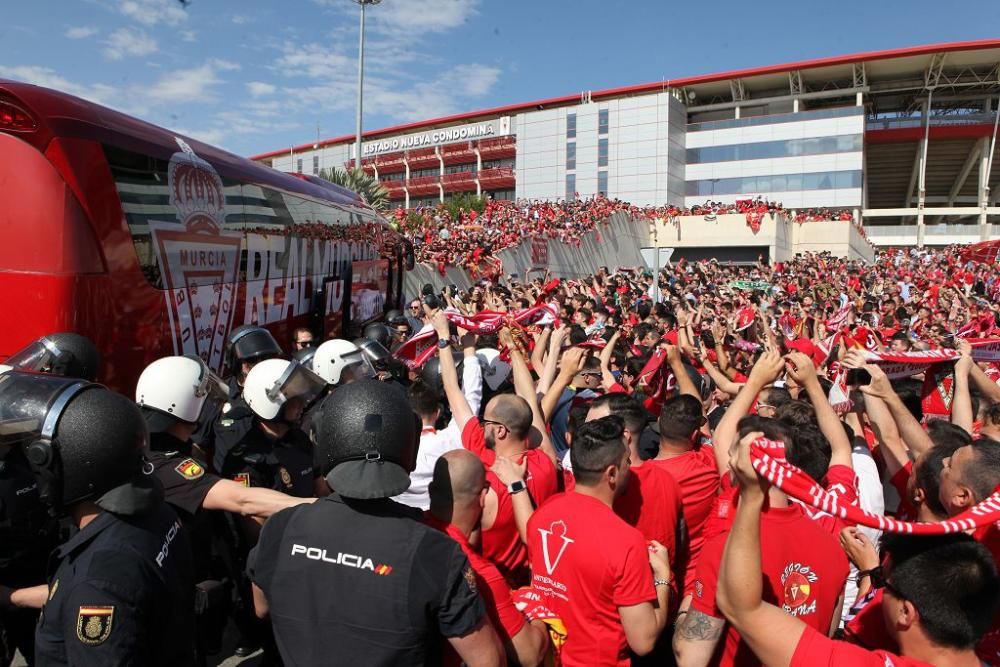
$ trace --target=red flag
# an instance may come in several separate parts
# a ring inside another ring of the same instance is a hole
[[[1000,240],[991,240],[968,245],[963,247],[959,252],[959,256],[963,262],[973,261],[991,265],[997,265],[1000,261]]]
[[[422,367],[435,353],[437,346],[438,336],[433,327],[429,323],[422,330],[405,342],[394,352],[394,356],[405,363],[412,370],[416,370]]]

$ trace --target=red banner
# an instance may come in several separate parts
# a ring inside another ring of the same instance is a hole
[[[543,268],[547,267],[549,262],[548,255],[548,241],[544,238],[534,237],[531,241],[531,262],[533,267],[539,268]]]
[[[896,353],[890,351],[878,352],[867,352],[866,359],[871,363],[878,364],[890,379],[909,377],[925,370],[933,364],[954,361],[960,356],[959,351],[952,349],[936,349],[932,350]],[[972,347],[972,357],[976,362],[992,363],[1000,361],[1000,339],[992,338],[988,339],[967,339]]]

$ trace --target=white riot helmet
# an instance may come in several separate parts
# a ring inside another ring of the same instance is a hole
[[[486,384],[492,391],[496,391],[510,376],[512,369],[511,364],[502,360],[498,350],[491,348],[484,348],[476,351],[477,356],[483,369],[483,377]]]
[[[205,403],[209,399],[224,400],[226,396],[226,384],[213,373],[200,358],[185,356],[170,356],[153,361],[140,375],[136,388],[136,402],[143,410],[150,432],[163,432],[175,421],[197,423]]]
[[[243,399],[257,416],[265,420],[273,420],[279,417],[285,404],[294,399],[301,399],[306,406],[319,396],[326,385],[322,377],[293,360],[269,359],[258,363],[248,374],[242,392]]]
[[[325,342],[318,347],[312,361],[312,369],[330,385],[346,384],[361,379],[375,377],[376,373],[370,362],[358,346],[349,341],[341,339],[334,339]]]

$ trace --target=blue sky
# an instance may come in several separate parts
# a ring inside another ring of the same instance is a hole
[[[803,59],[931,43],[1000,37],[1000,2],[989,0],[949,3],[920,0],[901,2],[840,0],[836,2],[704,2],[557,0],[387,0],[369,11],[366,75],[365,127],[369,129],[494,106],[577,92]],[[355,108],[358,7],[349,0],[192,0],[185,9],[177,0],[6,0],[0,25],[0,78],[13,78],[65,90],[247,156],[316,139],[353,133]]]

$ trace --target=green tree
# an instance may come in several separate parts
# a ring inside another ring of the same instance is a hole
[[[319,177],[332,183],[342,186],[359,194],[369,206],[380,212],[385,212],[389,207],[389,197],[387,189],[373,176],[360,169],[352,169],[334,168],[320,170]]]

